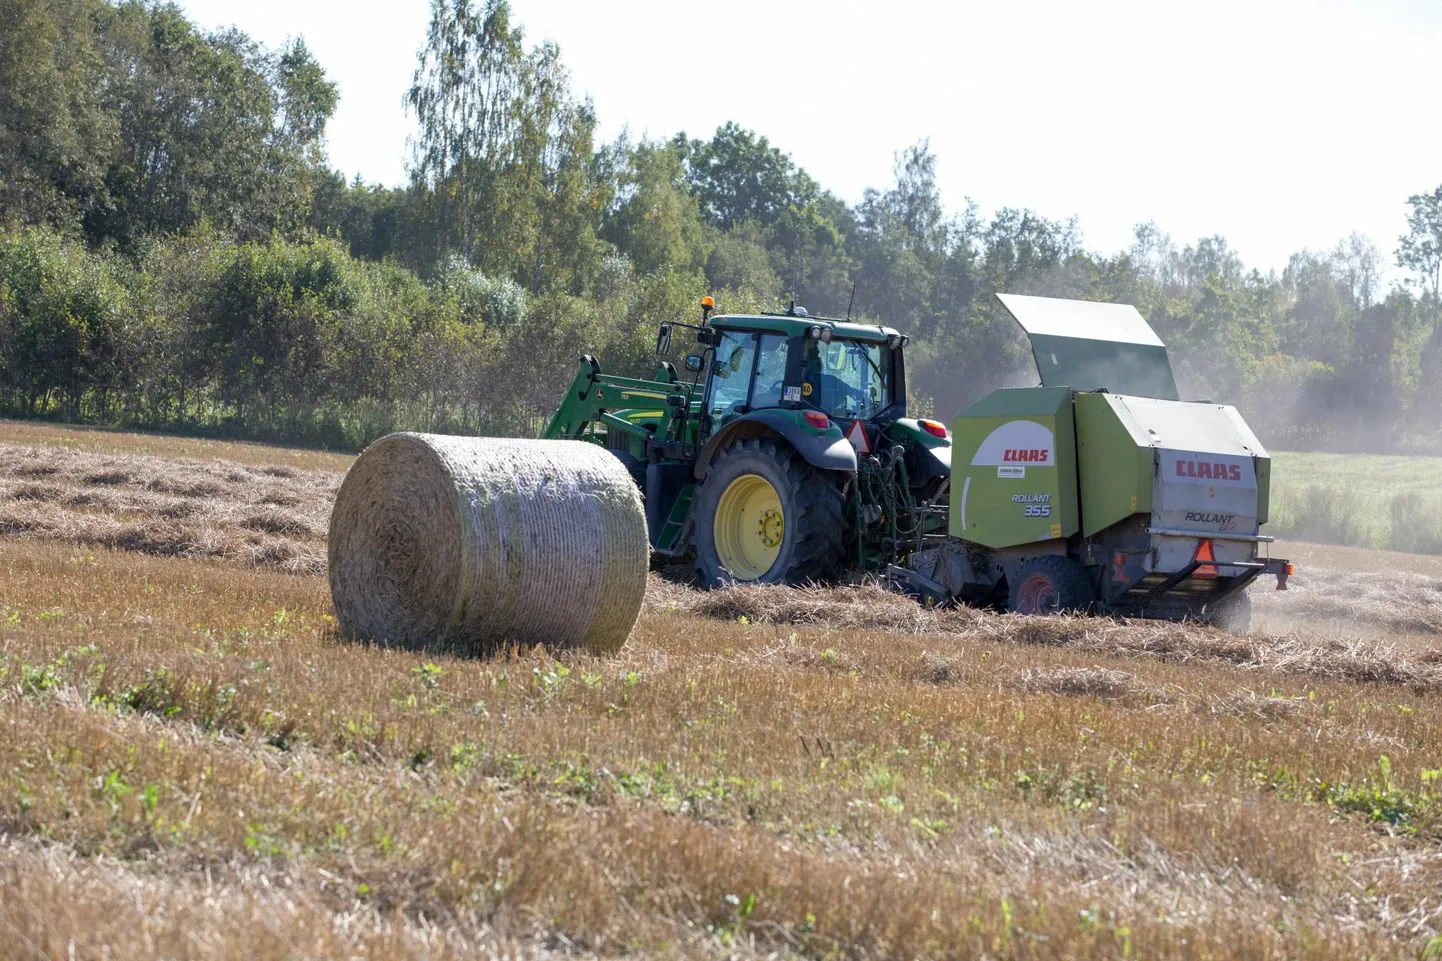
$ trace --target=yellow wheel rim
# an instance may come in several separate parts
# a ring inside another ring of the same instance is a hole
[[[720,565],[739,581],[757,580],[769,571],[779,556],[785,532],[785,520],[780,497],[772,485],[760,475],[746,474],[735,479],[722,493],[713,521],[714,541]]]

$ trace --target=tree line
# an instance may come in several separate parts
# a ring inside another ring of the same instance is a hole
[[[924,140],[898,151],[892,182],[849,204],[824,188],[765,137],[732,122],[701,138],[596,140],[596,106],[575,93],[556,44],[531,44],[502,0],[433,0],[429,32],[404,101],[415,122],[408,184],[387,186],[347,180],[327,164],[324,134],[338,91],[300,39],[272,51],[233,29],[204,33],[174,5],[100,0],[0,0],[0,306],[0,412],[355,447],[393,428],[525,435],[554,407],[582,351],[602,357],[608,371],[647,374],[655,323],[692,318],[698,297],[711,292],[725,310],[773,309],[794,300],[814,312],[889,324],[911,334],[911,400],[918,410],[948,417],[992,388],[1033,378],[1024,342],[991,295],[1001,291],[1135,303],[1170,347],[1184,395],[1236,403],[1272,447],[1442,450],[1442,335],[1438,334],[1442,188],[1408,197],[1408,230],[1390,254],[1358,234],[1294,255],[1281,273],[1249,269],[1221,236],[1178,245],[1153,223],[1139,225],[1131,248],[1111,255],[1086,249],[1079,224],[1008,208],[984,218],[974,203],[949,213],[936,184],[936,157]],[[1389,260],[1407,280],[1384,285]]]

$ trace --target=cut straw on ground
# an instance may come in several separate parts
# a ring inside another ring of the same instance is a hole
[[[512,647],[483,659],[344,642],[319,568],[257,562],[237,547],[253,536],[317,545],[336,475],[214,475],[236,467],[109,460],[114,451],[87,450],[62,473],[10,471],[3,508],[51,509],[154,529],[203,517],[217,544],[157,553],[145,543],[98,547],[90,527],[0,534],[0,957],[405,957],[1026,958],[1414,958],[1442,949],[1442,765],[1434,586],[1405,576],[1395,602],[1385,584],[1408,564],[1379,553],[1346,555],[1352,571],[1311,563],[1286,594],[1255,594],[1262,630],[1239,637],[1195,625],[932,610],[871,583],[801,590],[743,588],[708,594],[653,573],[632,639],[612,657]],[[218,491],[160,489],[161,484],[216,483]]]
[[[161,556],[220,559],[304,573],[324,571],[324,548],[328,519],[339,475],[282,465],[247,465],[224,461],[181,460],[148,455],[97,453],[59,448],[0,445],[0,536],[36,538]]]

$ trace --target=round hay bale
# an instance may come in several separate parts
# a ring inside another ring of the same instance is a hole
[[[603,448],[584,442],[475,438],[397,432],[371,444],[352,465],[337,494],[329,529],[328,556],[332,602],[343,635],[390,645],[482,656],[510,643],[614,653],[626,641],[638,616],[647,582],[649,546],[639,491],[622,463]]]

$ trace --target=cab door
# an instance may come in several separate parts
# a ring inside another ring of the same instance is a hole
[[[750,404],[757,345],[757,333],[744,331],[722,331],[714,347],[711,361],[704,409],[711,422],[713,431],[750,408]]]

